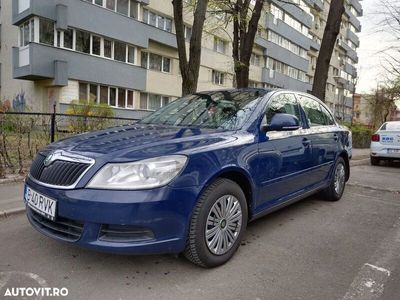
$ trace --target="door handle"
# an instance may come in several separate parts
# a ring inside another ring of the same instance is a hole
[[[302,140],[302,144],[306,147],[308,147],[311,143],[311,141],[309,139],[305,138]]]

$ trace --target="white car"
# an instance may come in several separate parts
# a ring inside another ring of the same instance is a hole
[[[393,160],[400,159],[400,121],[392,121],[388,122],[385,122],[377,131],[373,136],[372,134],[370,150],[371,164],[374,165],[378,165],[381,160]]]

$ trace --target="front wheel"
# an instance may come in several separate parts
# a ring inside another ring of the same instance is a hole
[[[343,194],[345,188],[346,182],[346,175],[348,171],[344,160],[342,157],[339,157],[336,162],[336,163],[333,175],[331,179],[330,185],[324,190],[323,189],[322,194],[325,200],[330,201],[336,201],[340,200]]]
[[[203,267],[215,267],[226,263],[234,254],[239,246],[247,224],[248,213],[246,199],[242,189],[233,181],[223,178],[218,178],[203,192],[195,208],[190,224],[188,237],[186,247],[184,254],[191,262]]]

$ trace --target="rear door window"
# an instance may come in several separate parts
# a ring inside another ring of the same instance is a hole
[[[334,125],[335,123],[333,118],[326,108],[325,108],[317,101],[307,96],[299,95],[300,104],[304,111],[310,127],[312,127]]]

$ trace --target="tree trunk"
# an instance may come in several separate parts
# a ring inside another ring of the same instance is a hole
[[[250,0],[237,0],[234,6],[233,17],[233,50],[232,55],[234,62],[234,67],[236,78],[236,88],[247,88],[249,83],[249,70],[250,60],[253,49],[254,42],[257,31],[259,21],[261,16],[261,12],[264,5],[265,0],[257,0],[252,11],[250,20],[248,20],[248,15]]]
[[[340,29],[343,14],[345,10],[344,4],[344,0],[331,0],[331,2],[327,21],[317,61],[312,91],[312,94],[323,101],[325,101],[326,85],[328,77],[330,62],[332,55]]]
[[[183,0],[173,0],[172,2],[173,6],[177,45],[178,49],[179,63],[182,79],[182,96],[189,94],[195,93],[197,89],[200,65],[202,36],[208,0],[197,0],[197,1],[194,13],[194,20],[192,28],[192,35],[190,40],[189,53],[189,59],[187,58],[186,43],[184,34],[183,11]]]

